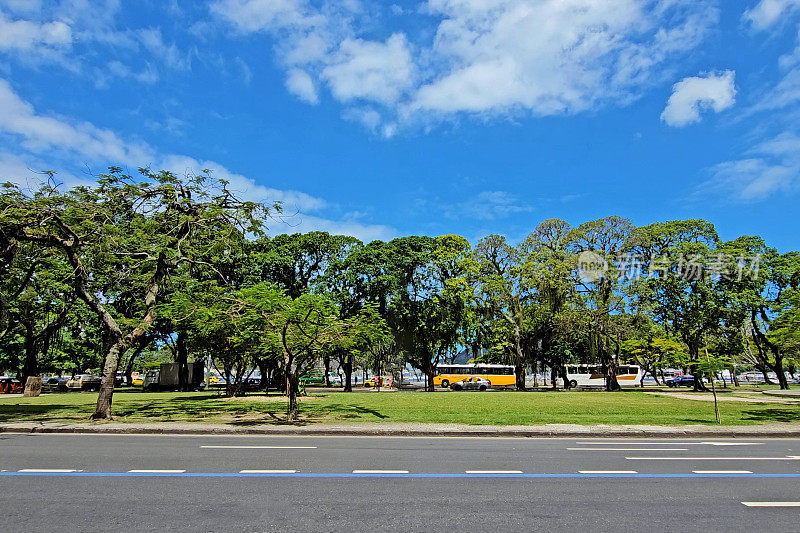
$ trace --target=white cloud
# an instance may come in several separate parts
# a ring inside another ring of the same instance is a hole
[[[704,76],[690,77],[685,78],[673,86],[673,91],[660,118],[670,126],[681,127],[701,120],[700,112],[710,109],[717,113],[730,107],[734,104],[736,91],[734,84],[735,73],[731,71],[725,71],[720,74],[710,73]]]
[[[326,86],[338,101],[356,105],[365,100],[382,105],[383,131],[390,132],[415,121],[439,120],[460,113],[497,115],[520,110],[537,115],[576,113],[604,104],[624,105],[639,96],[643,88],[657,83],[669,74],[669,61],[697,46],[719,18],[715,3],[677,0],[426,0],[413,15],[420,20],[421,36],[411,45],[407,34],[397,31],[386,37],[375,38],[375,22],[355,4],[330,0],[215,0],[210,10],[242,33],[265,32],[275,37],[279,60],[289,71],[287,88],[302,99],[315,102],[321,87]],[[296,77],[295,69],[300,68],[310,79]],[[426,41],[424,36],[434,34],[432,41]]]
[[[712,178],[700,186],[699,193],[709,192],[728,195],[739,201],[752,201],[761,200],[778,193],[787,193],[796,191],[800,186],[800,137],[791,132],[786,132],[759,144],[746,153],[746,158],[721,163],[712,168]]]
[[[467,218],[481,220],[493,220],[507,218],[511,216],[534,211],[532,206],[525,203],[506,191],[482,191],[467,201],[455,204],[445,209],[445,215],[450,218],[457,219]]]
[[[174,43],[168,44],[164,42],[160,29],[156,28],[138,29],[137,35],[144,48],[169,68],[177,70],[189,70],[191,67],[190,55],[187,53],[182,53]]]
[[[382,235],[395,235],[396,231],[385,226],[370,225],[351,220],[338,221],[306,214],[324,210],[328,205],[326,201],[299,191],[275,189],[258,184],[250,178],[236,173],[213,161],[202,161],[185,155],[161,154],[144,142],[132,142],[123,139],[110,130],[97,127],[90,123],[71,120],[63,117],[42,115],[37,113],[31,104],[20,98],[13,90],[7,81],[0,78],[0,108],[4,111],[0,116],[0,132],[19,139],[21,147],[31,155],[26,159],[18,154],[0,151],[0,181],[10,180],[21,185],[36,179],[35,171],[60,169],[43,166],[41,158],[70,161],[74,164],[95,163],[103,166],[111,164],[137,168],[141,166],[169,170],[177,174],[194,173],[207,169],[215,176],[229,182],[231,190],[244,199],[269,203],[279,201],[283,203],[284,215],[271,225],[279,231],[301,231],[321,230],[344,233],[365,238],[378,238]],[[70,174],[59,172],[58,178],[70,186],[83,181]]]
[[[153,159],[151,148],[141,143],[130,143],[124,141],[111,131],[98,128],[89,123],[72,122],[56,117],[39,115],[28,102],[23,101],[12,89],[7,81],[0,79],[0,107],[3,111],[0,115],[0,130],[22,137],[24,146],[31,151],[40,152],[51,149],[69,152],[80,157],[96,160],[116,161],[121,164],[136,166]]]
[[[71,48],[72,42],[72,31],[69,25],[61,21],[54,21],[41,23],[25,20],[10,20],[0,11],[0,51],[30,52],[35,53],[50,53]]]
[[[743,18],[752,24],[754,28],[761,30],[767,29],[783,18],[782,15],[787,11],[800,7],[800,0],[761,0],[758,4],[744,12]]]
[[[324,231],[333,234],[351,235],[366,243],[375,240],[389,240],[398,236],[398,231],[391,227],[383,225],[371,225],[349,220],[341,220],[337,221],[301,214],[292,217],[288,217],[272,224],[269,230],[270,234],[289,233],[304,233],[312,231]]]
[[[327,81],[334,96],[341,101],[346,102],[355,99],[363,99],[390,104],[397,102],[403,92],[411,85],[413,73],[413,64],[407,41],[403,34],[395,33],[383,43],[358,39],[347,39],[342,42],[337,52],[331,59],[331,64],[322,70],[322,77]]]
[[[316,87],[313,80],[308,73],[300,69],[293,69],[289,71],[286,81],[286,87],[290,92],[305,102],[312,104],[316,104],[319,100]]]
[[[655,69],[670,55],[688,50],[697,45],[717,16],[715,8],[688,1],[586,0],[489,0],[480,2],[472,0],[428,0],[427,7],[431,13],[442,17],[430,54],[437,71],[431,79],[420,87],[410,108],[448,113],[467,112],[504,112],[515,109],[527,110],[538,115],[581,112],[597,104],[634,97],[638,86],[657,73]]]
[[[284,28],[306,28],[322,22],[322,15],[314,12],[305,0],[217,0],[211,4],[211,11],[233,23],[240,31],[251,32]]]

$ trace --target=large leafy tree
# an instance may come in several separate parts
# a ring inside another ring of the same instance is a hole
[[[78,187],[63,193],[56,188],[47,186],[34,195],[26,195],[8,184],[2,196],[0,225],[9,240],[34,244],[42,248],[57,249],[63,253],[71,268],[73,291],[99,317],[107,344],[102,374],[102,383],[93,419],[110,418],[115,376],[121,357],[145,335],[156,319],[155,308],[162,295],[165,279],[183,263],[203,264],[214,249],[234,233],[259,232],[268,211],[263,205],[238,199],[228,188],[225,181],[215,179],[207,172],[181,178],[167,171],[155,172],[140,168],[140,178],[125,174],[120,168],[111,168],[109,173],[101,176],[96,187]],[[139,288],[137,302],[138,311],[134,317],[116,317],[98,283],[104,278],[93,274],[113,269],[125,276],[127,284]]]
[[[621,334],[614,316],[624,312],[626,305],[622,293],[622,287],[625,282],[626,270],[617,268],[620,258],[629,251],[629,240],[633,227],[629,220],[615,216],[584,223],[573,230],[572,239],[574,249],[578,256],[580,271],[578,290],[579,297],[578,302],[588,319],[591,353],[599,360],[606,376],[606,390],[616,390],[620,388],[616,378],[616,366],[621,346]]]
[[[703,367],[700,363],[701,348],[708,342],[708,338],[715,335],[738,318],[733,312],[729,294],[719,285],[720,277],[712,274],[711,266],[718,255],[719,238],[713,225],[703,220],[687,220],[652,224],[638,229],[632,239],[637,251],[642,255],[643,268],[648,272],[636,284],[635,291],[637,297],[644,300],[653,317],[665,330],[668,334],[678,336],[687,347],[689,364],[697,390],[705,389],[702,379]]]

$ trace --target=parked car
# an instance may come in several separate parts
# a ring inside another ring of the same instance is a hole
[[[393,376],[376,376],[364,382],[364,387],[391,387],[393,383]]]
[[[484,391],[491,387],[491,383],[487,380],[473,376],[453,383],[449,386],[453,391],[472,390]]]
[[[20,393],[24,392],[24,385],[18,380],[9,376],[0,376],[0,393]]]
[[[69,390],[78,390],[85,391],[90,390],[99,391],[101,386],[101,379],[99,376],[88,374],[79,374],[66,382],[66,388]]]
[[[65,391],[67,390],[66,384],[70,378],[63,376],[55,376],[51,375],[49,376],[43,376],[43,388],[46,388],[50,390]]]
[[[682,387],[680,386],[693,387],[694,385],[694,376],[688,375],[679,375],[681,376],[676,376],[671,379],[666,380],[666,384],[670,387]]]
[[[300,383],[307,386],[310,385],[325,385],[325,374],[323,369],[317,368],[313,368],[304,373],[299,379]]]

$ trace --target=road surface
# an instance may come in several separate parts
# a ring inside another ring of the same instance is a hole
[[[800,439],[709,439],[703,440],[314,437],[151,436],[135,435],[0,434],[0,530],[119,530],[268,531],[298,529],[317,531],[366,530],[420,531],[505,529],[515,531],[558,529],[596,531],[644,530],[673,531],[723,530],[732,531],[800,531]]]

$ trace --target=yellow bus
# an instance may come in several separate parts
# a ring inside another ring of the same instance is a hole
[[[514,366],[493,364],[441,364],[437,366],[437,374],[433,379],[434,385],[446,388],[450,386],[450,384],[466,378],[475,376],[489,381],[492,386],[511,386],[515,385],[516,381],[514,370]]]

